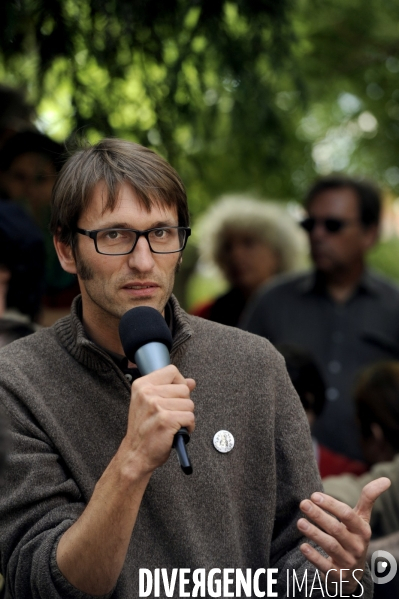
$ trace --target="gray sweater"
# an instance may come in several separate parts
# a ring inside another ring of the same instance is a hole
[[[308,427],[301,405],[289,381],[282,358],[267,341],[253,335],[187,315],[172,297],[174,320],[174,341],[171,359],[184,376],[194,378],[198,384],[192,396],[196,406],[196,429],[188,446],[194,470],[190,477],[180,471],[174,450],[166,464],[154,472],[144,495],[124,566],[115,589],[107,596],[116,599],[135,599],[138,595],[139,568],[168,568],[169,577],[173,568],[221,568],[257,569],[271,567],[279,568],[278,597],[286,597],[286,569],[295,569],[300,579],[305,569],[315,572],[299,551],[298,544],[303,541],[296,527],[299,511],[299,502],[321,486],[313,456]],[[74,303],[72,315],[59,321],[52,327],[15,342],[0,351],[0,398],[8,417],[10,433],[10,452],[0,496],[0,538],[1,572],[5,574],[8,597],[20,599],[87,599],[87,595],[72,587],[58,569],[55,557],[57,543],[64,532],[80,515],[91,497],[95,485],[118,448],[126,431],[131,388],[122,372],[106,352],[87,339],[80,318],[80,301],[79,297]],[[211,443],[215,433],[222,429],[230,431],[235,439],[234,450],[220,454]],[[368,574],[362,581],[369,590],[363,597],[371,597]]]

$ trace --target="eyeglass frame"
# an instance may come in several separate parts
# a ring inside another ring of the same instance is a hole
[[[320,219],[313,217],[307,217],[299,223],[302,228],[309,234],[313,232],[317,224],[322,224],[324,230],[330,233],[334,234],[339,233],[348,225],[352,223],[359,223],[362,221],[359,219],[343,219],[335,217],[320,218]],[[340,224],[339,225],[338,229],[332,230],[327,227],[326,224],[329,221],[333,221]],[[307,228],[306,224],[311,222],[313,223],[311,229]]]
[[[185,249],[188,239],[191,234],[191,228],[177,225],[175,226],[155,227],[145,230],[136,230],[131,228],[115,227],[108,227],[96,230],[88,230],[77,227],[75,228],[75,232],[87,236],[93,240],[96,252],[101,255],[118,256],[131,254],[134,250],[140,237],[143,236],[146,238],[150,251],[156,254],[164,254],[177,253],[182,251]],[[99,251],[97,243],[97,234],[104,231],[127,231],[136,233],[137,236],[132,248],[130,251],[121,253],[106,253]],[[177,250],[173,250],[166,252],[160,252],[152,249],[148,236],[153,231],[165,229],[179,229],[185,231],[185,238],[183,246]]]

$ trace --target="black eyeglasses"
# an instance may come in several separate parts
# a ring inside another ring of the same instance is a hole
[[[337,233],[339,232],[348,225],[352,223],[359,223],[358,219],[341,219],[332,217],[323,219],[317,219],[312,217],[308,217],[300,223],[303,229],[310,233],[313,231],[317,224],[322,225],[327,232],[332,233]]]
[[[140,236],[144,236],[148,243],[151,252],[159,254],[166,254],[179,252],[185,249],[187,240],[191,233],[190,227],[171,226],[173,227],[158,227],[142,231],[133,229],[121,228],[111,228],[96,230],[87,230],[76,227],[76,232],[89,237],[94,241],[96,251],[101,254],[108,255],[125,255],[133,252]]]

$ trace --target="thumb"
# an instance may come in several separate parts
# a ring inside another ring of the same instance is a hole
[[[195,380],[190,378],[186,378],[185,381],[191,392],[192,391],[195,389],[196,385],[196,384]]]
[[[354,510],[356,513],[369,523],[370,521],[371,514],[374,503],[379,496],[390,487],[391,481],[386,477],[381,477],[370,482],[363,488],[359,499]]]

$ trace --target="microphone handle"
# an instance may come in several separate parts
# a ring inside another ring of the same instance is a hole
[[[182,471],[187,475],[192,474],[193,470],[187,451],[186,446],[190,439],[188,431],[186,427],[181,427],[174,437],[172,447],[175,448]]]
[[[164,343],[156,342],[150,342],[136,351],[134,358],[137,366],[141,374],[145,375],[170,364],[170,356],[169,351]],[[192,474],[193,470],[186,448],[186,444],[190,441],[190,437],[187,428],[183,427],[175,434],[172,446],[176,451],[182,471],[187,475]]]

